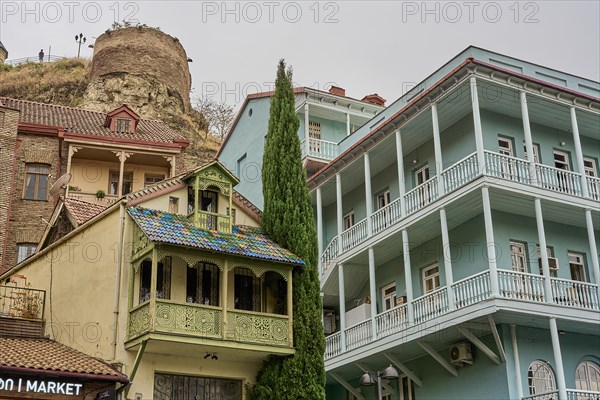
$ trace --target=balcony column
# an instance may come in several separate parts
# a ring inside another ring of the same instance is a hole
[[[514,361],[515,377],[515,382],[517,389],[518,399],[520,400],[523,396],[523,391],[521,375],[520,362],[519,355],[517,338],[516,333],[516,328],[515,324],[511,324],[511,337],[513,356]]]
[[[171,167],[170,172],[170,176],[171,178],[175,176],[176,170],[176,158],[175,156],[171,156],[169,159],[169,162]]]
[[[133,262],[128,269],[128,306],[127,310],[130,311],[133,307],[134,300],[135,278],[135,268]],[[141,265],[139,261],[135,262],[139,265]]]
[[[483,138],[478,96],[476,77],[470,77],[470,86],[474,124],[475,137],[477,158],[478,166],[478,172],[482,172],[485,171],[485,160]]]
[[[526,149],[529,171],[529,180],[532,185],[537,186],[537,175],[534,154],[532,137],[529,117],[526,93],[524,91],[520,91],[520,98],[521,110],[524,132],[525,141]]]
[[[126,160],[131,154],[124,151],[121,151],[117,153],[117,155],[120,163],[119,172],[119,179],[117,191],[117,197],[120,198],[123,194],[123,185],[124,169],[124,165]]]
[[[441,144],[438,115],[437,108],[437,104],[433,103],[431,107],[432,115],[433,136],[434,144],[434,154],[436,167],[435,169],[437,181],[438,191],[438,195],[441,197],[444,193],[444,184],[442,178],[443,162],[442,157]]]
[[[372,336],[372,340],[377,340],[377,328],[376,324],[377,308],[376,278],[375,271],[375,266],[374,251],[372,247],[368,247],[369,276],[369,280],[371,304],[371,318]]]
[[[542,262],[542,269],[544,281],[545,303],[552,303],[552,293],[549,266],[549,262],[547,252],[547,246],[542,211],[540,198],[536,197],[534,201],[537,228],[540,247],[540,254]]]
[[[446,282],[448,301],[450,310],[456,309],[455,294],[452,287],[453,283],[452,260],[448,230],[447,220],[445,208],[440,208],[440,215],[443,251],[444,263],[444,269]]]
[[[229,264],[225,258],[222,270],[220,271],[222,275],[220,291],[221,295],[220,301],[220,305],[222,309],[222,323],[221,328],[222,330],[221,335],[223,338],[227,338],[228,327],[227,312],[228,303],[227,299],[228,295],[228,272]]]
[[[556,319],[555,317],[550,317],[549,320],[551,337],[555,363],[556,373],[558,392],[558,396],[559,400],[567,400],[567,394],[563,363],[561,350],[560,345],[559,336]]]
[[[342,352],[346,352],[346,332],[345,334],[346,327],[346,323],[345,316],[346,312],[345,303],[345,291],[344,272],[344,268],[343,264],[338,264],[338,274],[339,296],[339,312],[340,316],[341,348]]]
[[[304,105],[304,129],[306,156],[307,158],[310,155],[309,150],[310,146],[309,141],[310,137],[309,136],[309,110],[308,99],[307,99]]]
[[[370,160],[368,152],[364,152],[364,157],[365,183],[366,208],[367,228],[367,235],[371,237],[373,230],[371,217],[373,212],[372,197],[371,177],[370,164]]]
[[[351,133],[350,115],[349,113],[346,113],[346,133],[348,137]]]
[[[290,346],[293,346],[293,269],[289,269],[287,275],[287,304],[288,326],[288,342]],[[320,306],[322,309],[322,300]]]
[[[316,203],[317,213],[317,225],[318,247],[318,267],[319,275],[323,274],[322,256],[323,254],[323,226],[322,203],[322,196],[321,187],[319,186],[316,190],[316,199],[317,205]]]
[[[483,205],[485,228],[487,253],[490,275],[490,285],[492,296],[496,296],[499,295],[499,288],[497,268],[497,264],[493,227],[492,219],[491,204],[489,196],[489,191],[488,187],[483,187],[482,190]]]
[[[401,217],[404,218],[406,214],[405,199],[405,194],[406,190],[405,186],[404,169],[404,163],[401,133],[400,129],[395,130],[396,142],[397,163],[398,173],[398,177],[399,193],[401,213]]]
[[[340,173],[336,173],[336,200],[337,222],[338,244],[338,255],[341,255],[342,251],[342,243],[343,221],[342,194],[342,186],[341,177]]]
[[[69,144],[68,151],[67,169],[66,173],[70,174],[71,172],[72,161],[73,155],[81,148]],[[67,183],[66,187],[67,186],[65,190],[65,197],[68,197],[69,190],[69,186]]]
[[[405,281],[407,301],[407,310],[408,322],[410,325],[414,324],[414,320],[413,299],[412,276],[410,257],[410,248],[409,243],[408,234],[406,230],[402,230],[403,254],[404,267],[405,277]]]
[[[150,285],[150,297],[149,304],[150,308],[149,312],[150,320],[150,326],[151,330],[155,330],[156,314],[156,291],[157,285],[158,263],[158,251],[155,246],[152,250],[151,280]]]
[[[596,284],[600,287],[600,269],[597,249],[595,235],[594,226],[590,209],[586,209],[585,212],[586,225],[591,257],[590,255],[591,260],[592,268]]]
[[[575,150],[578,169],[580,175],[582,192],[582,197],[589,197],[589,192],[586,177],[583,156],[577,119],[575,107],[570,107],[570,112],[574,143]]]

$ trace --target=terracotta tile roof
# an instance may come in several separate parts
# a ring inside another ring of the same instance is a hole
[[[231,234],[222,232],[201,229],[196,227],[183,216],[156,210],[152,210],[139,207],[130,207],[128,212],[147,237],[154,242],[171,244],[248,257],[303,265],[304,262],[288,250],[275,243],[263,229],[253,227],[237,225],[233,227]]]
[[[171,128],[165,122],[154,120],[140,119],[137,129],[135,133],[115,132],[104,126],[108,114],[105,113],[64,106],[28,101],[5,97],[0,97],[0,102],[7,107],[20,110],[20,122],[33,124],[54,126],[66,128],[66,132],[117,139],[135,140],[148,142],[171,143],[187,139]]]
[[[0,370],[14,368],[26,368],[41,371],[51,371],[55,373],[74,373],[90,375],[95,375],[99,379],[107,379],[127,382],[127,377],[103,361],[87,355],[53,340],[42,338],[0,337]]]
[[[64,205],[67,210],[73,219],[80,225],[86,222],[95,216],[103,211],[107,208],[105,205],[98,204],[85,201],[69,197],[62,199]]]

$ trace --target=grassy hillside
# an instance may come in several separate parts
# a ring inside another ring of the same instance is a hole
[[[22,99],[77,107],[81,100],[88,83],[87,76],[91,61],[83,59],[64,59],[59,61],[50,63],[27,63],[13,67],[6,65],[0,65],[0,95]]]
[[[83,96],[89,83],[90,60],[84,59],[71,58],[49,63],[38,63],[30,62],[13,67],[9,65],[0,65],[0,95],[25,100],[41,102],[74,107],[78,107],[83,102]],[[198,127],[205,126],[204,117],[194,110],[188,115],[182,115],[165,117],[165,121],[180,131],[193,142],[188,151],[192,157],[200,161],[205,161],[213,157],[220,144],[218,140],[210,135],[205,139],[205,132]]]

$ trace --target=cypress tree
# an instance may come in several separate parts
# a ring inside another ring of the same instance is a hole
[[[264,228],[274,240],[290,250],[305,261],[305,265],[293,270],[293,327],[295,355],[285,358],[272,356],[268,359],[259,373],[255,385],[248,387],[248,400],[298,399],[321,400],[325,398],[325,376],[323,355],[325,346],[321,317],[322,310],[317,267],[317,241],[310,198],[306,182],[306,172],[302,165],[300,143],[298,135],[299,120],[296,114],[291,67],[287,69],[283,58],[278,65],[274,94],[271,100],[269,122],[262,169],[264,208],[262,223]]]

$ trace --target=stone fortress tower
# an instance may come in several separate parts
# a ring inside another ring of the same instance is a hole
[[[177,119],[183,115],[188,115],[192,111],[190,102],[191,76],[189,71],[187,54],[178,39],[153,28],[141,27],[127,27],[114,30],[108,30],[96,39],[94,46],[94,54],[92,60],[90,82],[85,93],[82,108],[107,112],[125,103],[145,118],[169,120]]]
[[[8,51],[7,50],[4,46],[0,40],[0,64],[3,64],[6,59],[8,55]]]

